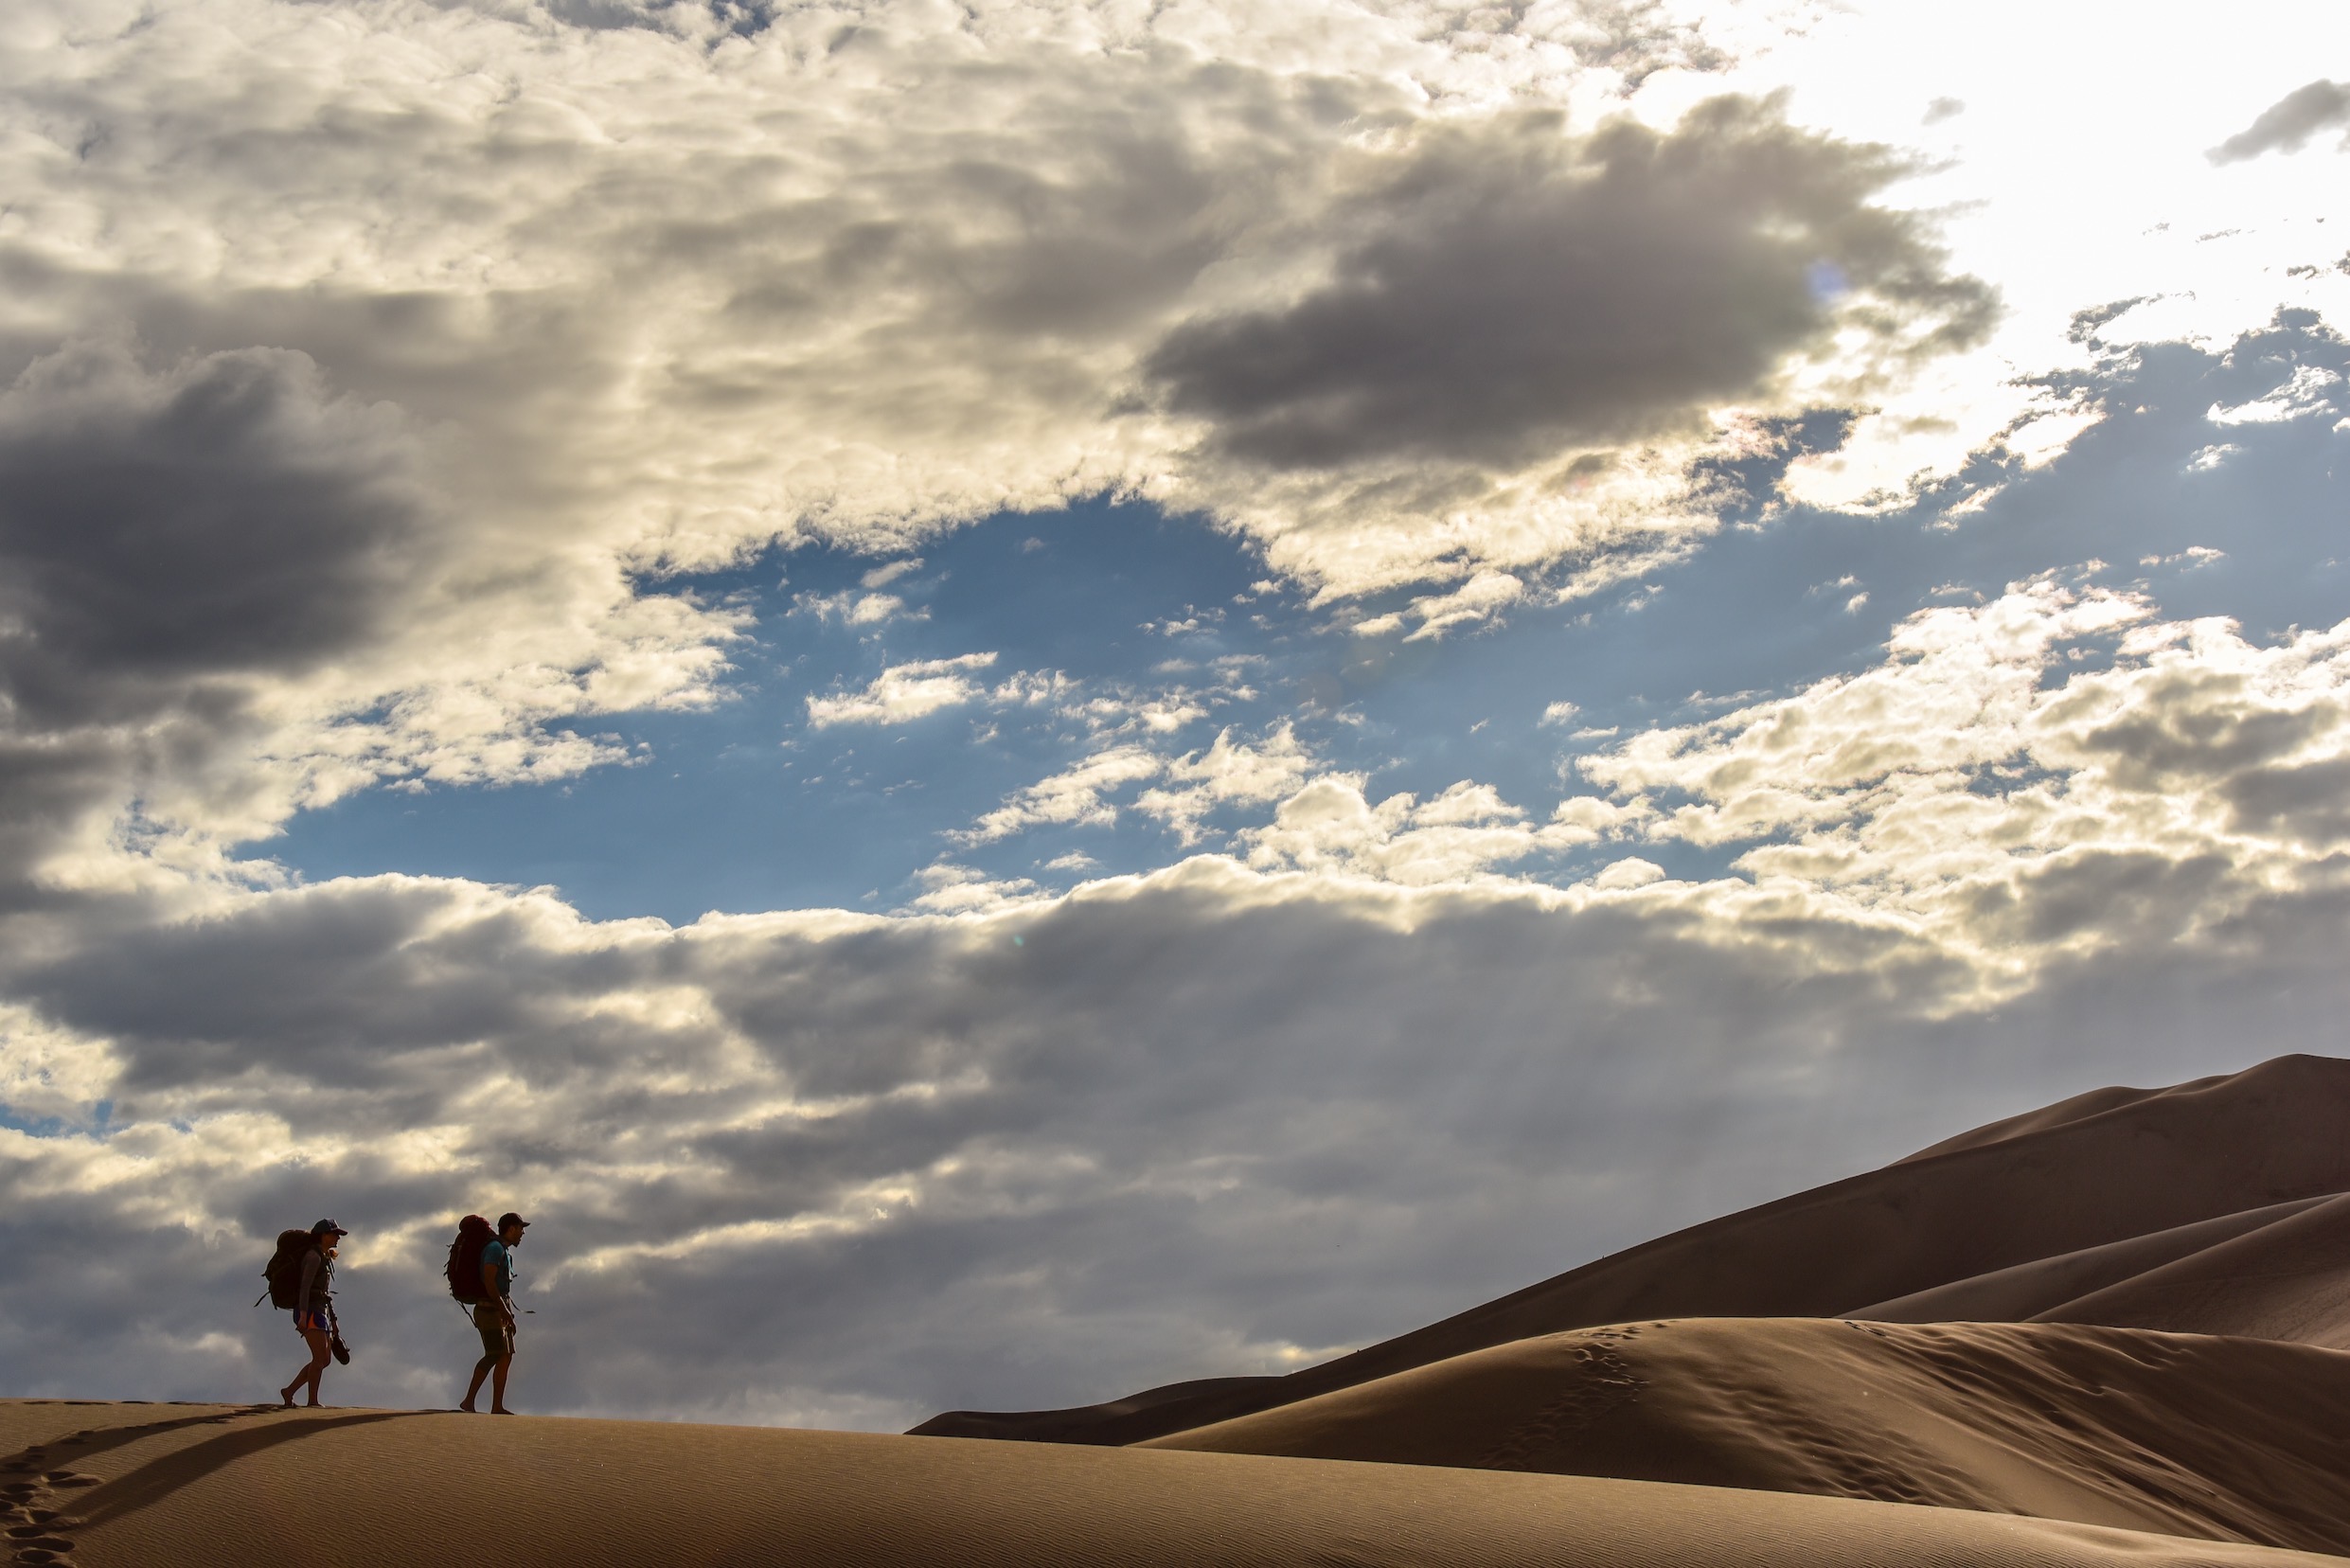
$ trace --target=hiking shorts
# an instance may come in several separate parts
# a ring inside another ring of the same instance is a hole
[[[515,1350],[514,1331],[507,1325],[497,1303],[482,1302],[472,1308],[472,1320],[479,1333],[486,1356],[493,1360],[510,1357]]]
[[[298,1332],[306,1334],[313,1330],[323,1333],[331,1332],[329,1321],[324,1310],[297,1310],[293,1312],[294,1323]]]

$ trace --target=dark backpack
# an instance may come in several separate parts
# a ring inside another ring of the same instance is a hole
[[[315,1249],[316,1238],[310,1230],[286,1230],[278,1235],[275,1253],[264,1270],[268,1299],[275,1308],[290,1310],[299,1306],[298,1295],[303,1257]]]
[[[451,1293],[460,1304],[474,1305],[489,1298],[482,1265],[482,1254],[489,1243],[497,1238],[489,1221],[479,1215],[468,1215],[461,1220],[457,1235],[450,1249],[446,1270]]]

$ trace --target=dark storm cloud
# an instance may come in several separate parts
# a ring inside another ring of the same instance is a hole
[[[432,515],[411,474],[410,435],[392,413],[330,398],[304,355],[259,349],[206,355],[156,373],[118,346],[80,344],[35,361],[0,397],[0,863],[9,904],[19,899],[12,880],[93,817],[118,813],[157,779],[191,787],[232,747],[259,732],[255,704],[262,690],[368,645],[424,565]]]
[[[739,278],[725,312],[746,329],[802,330],[839,309],[845,295],[899,301],[923,312],[920,339],[933,347],[969,337],[993,341],[991,353],[1102,339],[1150,322],[1227,250],[1252,187],[1295,182],[1315,143],[1336,128],[1398,113],[1398,95],[1380,86],[1208,65],[1173,75],[1161,63],[1104,62],[1100,70],[1126,79],[1115,95],[1031,82],[1017,129],[941,137],[925,157],[881,168],[833,198],[708,222],[685,219],[648,237],[649,273],[685,262]],[[983,99],[1005,91],[1001,67],[970,68],[968,89]],[[1237,145],[1214,134],[1217,124],[1249,124],[1257,134]],[[953,95],[967,83],[949,80],[935,90]]]
[[[2350,88],[2321,79],[2297,89],[2261,114],[2248,129],[2228,138],[2207,154],[2215,164],[2245,161],[2270,151],[2298,151],[2315,134],[2338,127],[2350,127]]]
[[[414,569],[424,512],[406,470],[403,430],[379,412],[332,404],[305,356],[266,350],[216,354],[161,376],[144,375],[121,349],[80,347],[37,364],[0,401],[0,670],[16,722],[45,729],[144,717],[213,678],[297,673],[368,638]]]
[[[1531,115],[1428,132],[1336,220],[1343,243],[1331,281],[1285,307],[1192,318],[1163,340],[1144,364],[1173,410],[1209,420],[1214,450],[1280,469],[1325,469],[1388,454],[1508,465],[1572,444],[1632,440],[1688,426],[1708,404],[1764,396],[1789,357],[1818,348],[1839,323],[1858,322],[1888,345],[1909,331],[1918,351],[1940,351],[1976,341],[1993,319],[1991,291],[1975,279],[1949,275],[1926,220],[1872,204],[1909,166],[1888,151],[1791,128],[1773,104],[1725,97],[1698,107],[1670,134],[1618,119],[1584,139],[1566,136],[1556,115]]]

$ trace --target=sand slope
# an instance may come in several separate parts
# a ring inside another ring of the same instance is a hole
[[[2008,1322],[2027,1320],[2331,1201],[2326,1198],[2310,1198],[2226,1216],[2040,1259],[1941,1285],[1906,1296],[1848,1310],[1843,1316],[1894,1322]],[[2179,1325],[2181,1331],[2198,1331],[2195,1326]]]
[[[520,1568],[807,1564],[839,1568],[1273,1565],[1330,1568],[1677,1568],[1715,1562],[1754,1568],[1876,1568],[1894,1563],[1952,1568],[2340,1568],[2341,1559],[1944,1509],[1625,1481],[1198,1453],[965,1442],[774,1430],[359,1411],[300,1412],[0,1402],[0,1493],[55,1518],[13,1524],[20,1560],[118,1568],[401,1568],[455,1560],[452,1532],[469,1523],[496,1532],[499,1562]]]
[[[1959,1136],[1886,1167],[1648,1242],[1338,1360],[1282,1378],[1229,1379],[1150,1391],[1103,1405],[1065,1411],[945,1414],[916,1429],[923,1434],[1128,1444],[1282,1405],[1489,1346],[1576,1327],[1682,1317],[1914,1315],[1893,1305],[1969,1281],[1981,1281],[1985,1299],[1963,1314],[1942,1303],[1933,1315],[2040,1314],[2187,1330],[2252,1324],[2329,1337],[2338,1331],[2321,1299],[2334,1279],[2304,1271],[2254,1301],[2187,1284],[2194,1271],[2153,1277],[2205,1248],[2239,1247],[2271,1228],[2291,1241],[2314,1216],[2253,1212],[2350,1191],[2350,1062],[2295,1055],[2238,1074],[2157,1091],[2106,1089]],[[2086,1259],[2096,1248],[2168,1234],[2141,1252]],[[2069,1258],[2035,1283],[2027,1265]],[[2149,1287],[2127,1293],[2118,1285],[2144,1274]],[[2252,1254],[2217,1252],[2224,1267]],[[2209,1233],[2181,1229],[2218,1221]]]
[[[2019,1321],[2074,1322],[2254,1337],[2350,1349],[2350,1195],[2280,1204],[2018,1266],[1855,1310],[1844,1316],[1893,1322]]]
[[[2035,1314],[2043,1321],[2164,1327],[2350,1348],[2350,1195],[2319,1204]]]
[[[1910,1502],[2350,1554],[2350,1354],[2283,1344],[2056,1325],[1902,1326],[1811,1319],[1682,1320],[1579,1331],[1514,1343],[1152,1442],[1150,1447],[1600,1475]]]

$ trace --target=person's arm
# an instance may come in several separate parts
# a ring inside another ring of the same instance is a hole
[[[303,1257],[297,1287],[295,1309],[297,1312],[309,1312],[316,1310],[317,1304],[314,1293],[317,1287],[319,1274],[325,1264],[324,1256],[314,1249]]]
[[[514,1324],[514,1314],[509,1298],[510,1285],[510,1266],[502,1240],[494,1240],[485,1245],[482,1256],[482,1283],[486,1293],[498,1307],[502,1319],[510,1329]]]

